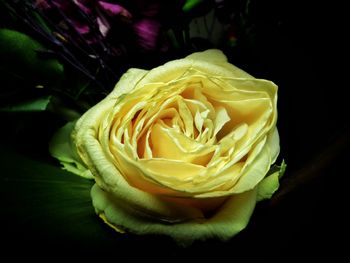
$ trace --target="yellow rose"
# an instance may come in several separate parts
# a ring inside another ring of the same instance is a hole
[[[279,138],[276,126],[277,114],[277,86],[269,80],[256,79],[228,62],[223,53],[217,49],[193,54],[183,59],[172,61],[149,71],[138,69],[131,69],[123,75],[113,91],[103,100],[85,113],[77,122],[72,134],[73,141],[79,156],[89,171],[77,172],[82,167],[66,168],[86,177],[92,175],[96,182],[91,191],[93,205],[97,214],[108,224],[121,232],[130,232],[138,234],[167,234],[179,242],[188,243],[198,239],[216,238],[227,240],[246,227],[257,201],[271,196],[278,187],[278,179],[282,169],[268,172],[279,154]],[[68,163],[72,159],[78,165],[77,157],[65,159],[61,157],[61,161]]]

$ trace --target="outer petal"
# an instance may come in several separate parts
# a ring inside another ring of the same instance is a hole
[[[244,71],[229,63],[228,62],[227,58],[223,53],[222,51],[215,49],[210,49],[203,52],[196,52],[186,57],[185,59],[193,60],[202,61],[221,66],[229,70],[238,78],[254,78],[254,77]]]
[[[277,156],[276,153],[279,152],[279,143],[275,143],[279,141],[277,130],[276,128],[272,136],[268,136],[265,144],[263,148],[255,158],[255,159],[248,167],[246,171],[235,186],[233,192],[236,193],[244,192],[253,188],[265,177],[269,170],[271,165],[275,160]]]
[[[280,152],[280,145],[279,134],[277,128],[275,127],[268,135],[269,150],[270,152],[271,160],[271,164],[275,163],[276,160]]]
[[[88,110],[77,122],[74,130],[72,135],[74,139],[75,144],[78,145],[82,144],[81,138],[85,132],[91,129],[97,129],[100,122],[100,118],[110,111],[113,107],[117,99],[119,99],[126,94],[132,91],[135,87],[138,82],[144,77],[147,72],[146,70],[135,69],[131,68],[121,78],[113,90],[106,98],[96,105]],[[80,156],[84,159],[84,153],[80,151]]]
[[[94,207],[97,213],[103,218],[107,219],[109,223],[113,225],[118,229],[124,229],[137,234],[165,234],[170,236],[181,245],[188,245],[195,240],[203,240],[213,238],[217,238],[223,240],[228,240],[245,228],[248,223],[255,206],[256,200],[256,189],[232,197],[226,201],[213,217],[206,219],[194,219],[174,224],[167,224],[157,221],[152,218],[137,211],[133,211],[128,207],[121,203],[116,201],[109,193],[105,192],[96,185],[94,185],[91,192]]]
[[[190,74],[197,73],[199,72],[208,76],[218,76],[221,78],[243,78],[252,79],[252,76],[239,69],[227,62],[225,55],[219,50],[209,50],[202,52],[204,54],[195,53],[183,59],[174,60],[167,63],[159,67],[152,69],[138,85],[141,86],[151,83],[170,83],[175,80],[177,80]]]

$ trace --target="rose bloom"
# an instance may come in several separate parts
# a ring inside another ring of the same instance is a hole
[[[228,62],[224,54],[218,50],[208,50],[192,54],[184,59],[172,61],[151,70],[131,69],[124,74],[112,92],[103,100],[86,112],[77,122],[72,133],[73,144],[84,165],[77,168],[67,164],[70,159],[61,157],[61,161],[66,161],[66,168],[87,177],[92,176],[96,182],[91,191],[92,202],[96,212],[103,220],[118,231],[140,234],[167,234],[180,243],[187,244],[199,239],[218,238],[226,241],[246,227],[257,201],[270,197],[278,187],[278,179],[282,171],[278,169],[270,169],[279,154],[279,137],[276,126],[277,114],[277,86],[269,80],[256,79]],[[83,166],[88,169],[83,171]]]

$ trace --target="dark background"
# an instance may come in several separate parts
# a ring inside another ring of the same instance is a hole
[[[279,114],[278,124],[281,140],[280,160],[284,159],[288,166],[279,190],[271,200],[258,203],[248,227],[229,242],[210,241],[198,242],[187,248],[178,247],[170,239],[150,236],[145,237],[116,234],[98,220],[93,214],[91,204],[81,200],[89,200],[89,184],[60,170],[57,163],[49,157],[46,143],[54,130],[63,123],[50,113],[41,113],[30,115],[1,114],[1,172],[3,179],[1,185],[1,235],[3,252],[14,258],[21,256],[45,259],[62,258],[73,256],[84,258],[112,258],[155,260],[183,260],[188,258],[194,260],[228,260],[232,262],[256,260],[264,262],[278,261],[321,260],[336,262],[347,257],[348,231],[346,216],[349,205],[347,201],[348,186],[346,182],[348,175],[349,152],[348,81],[348,62],[346,58],[345,37],[347,32],[344,27],[348,14],[344,14],[344,8],[335,1],[268,1],[255,1],[251,18],[255,23],[255,41],[242,44],[233,52],[225,52],[230,61],[256,77],[272,80],[280,87],[278,104]],[[61,185],[58,179],[53,182],[46,179],[47,172],[71,182],[70,186]],[[93,226],[89,232],[84,230],[84,225]],[[46,129],[41,129],[43,123],[48,123]],[[49,252],[47,256],[43,254],[43,249]],[[38,177],[32,181],[33,173]],[[18,127],[19,119],[23,127]],[[55,190],[49,191],[51,184]]]

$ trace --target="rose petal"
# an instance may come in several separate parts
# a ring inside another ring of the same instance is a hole
[[[184,59],[182,59],[171,61],[159,67],[152,69],[139,84],[138,86],[143,86],[152,83],[162,82],[163,83],[171,83],[175,81],[178,81],[184,78],[189,74],[193,75],[195,71],[195,73],[207,79],[208,76],[215,76],[219,79],[234,78],[242,78],[249,77],[249,80],[251,80],[251,76],[243,71],[237,68],[235,69],[231,67],[229,63],[223,61],[223,59],[227,60],[221,51],[213,50],[203,51],[203,60],[201,55],[196,56],[194,60],[190,55]],[[211,58],[215,62],[213,63],[211,62]]]
[[[279,137],[276,129],[273,136],[268,136],[265,144],[261,151],[257,150],[253,151],[250,157],[253,161],[251,163],[247,159],[246,165],[246,169],[244,173],[239,181],[233,188],[232,193],[240,193],[246,191],[255,187],[265,176],[276,157],[276,153],[279,152]],[[258,153],[258,155],[255,154]]]
[[[96,184],[92,189],[91,194],[96,213],[106,218],[108,222],[114,225],[119,229],[126,230],[136,234],[164,234],[171,237],[180,244],[185,245],[189,245],[194,240],[203,240],[213,238],[217,238],[223,240],[228,240],[245,228],[248,223],[255,206],[256,200],[256,190],[251,191],[233,196],[228,200],[222,206],[213,217],[206,219],[204,217],[175,223],[165,224],[158,221],[157,218],[146,217],[134,210],[130,210],[124,205],[114,200],[111,195],[102,191]]]
[[[223,53],[222,51],[215,49],[210,49],[203,52],[196,52],[189,55],[184,59],[187,59],[208,62],[225,68],[230,71],[232,75],[236,77],[247,78],[253,78],[251,75],[231,64],[227,63],[227,58]]]
[[[271,163],[275,163],[276,160],[280,152],[280,145],[279,134],[277,128],[274,128],[268,135],[268,142],[271,159]]]
[[[107,114],[114,105],[116,100],[120,98],[125,94],[131,91],[136,85],[145,75],[146,71],[135,69],[130,69],[120,80],[113,91],[103,102],[96,105],[82,116],[78,121],[72,135],[80,156],[84,162],[94,174],[96,182],[100,187],[112,193],[114,198],[144,213],[152,215],[169,220],[172,218],[183,219],[201,216],[201,212],[197,209],[189,208],[178,210],[168,205],[163,204],[158,198],[131,186],[124,178],[120,172],[111,161],[115,158],[110,152],[106,151],[109,147],[108,133],[99,132],[99,129],[104,129],[103,123],[100,127],[100,122]],[[101,143],[97,140],[100,134],[104,134],[99,139]]]
[[[167,129],[163,127],[159,124],[154,124],[151,134],[151,139],[153,147],[153,157],[158,158],[178,160],[182,160],[186,162],[193,163],[196,161],[196,164],[207,165],[207,155],[211,153],[215,150],[216,146],[206,146],[191,139],[176,131]],[[205,160],[200,161],[200,157],[204,158]]]
[[[214,130],[214,136],[216,136],[218,132],[222,129],[225,124],[231,120],[230,116],[228,115],[227,110],[223,107],[218,107],[216,110],[216,116],[214,124],[215,129]]]

